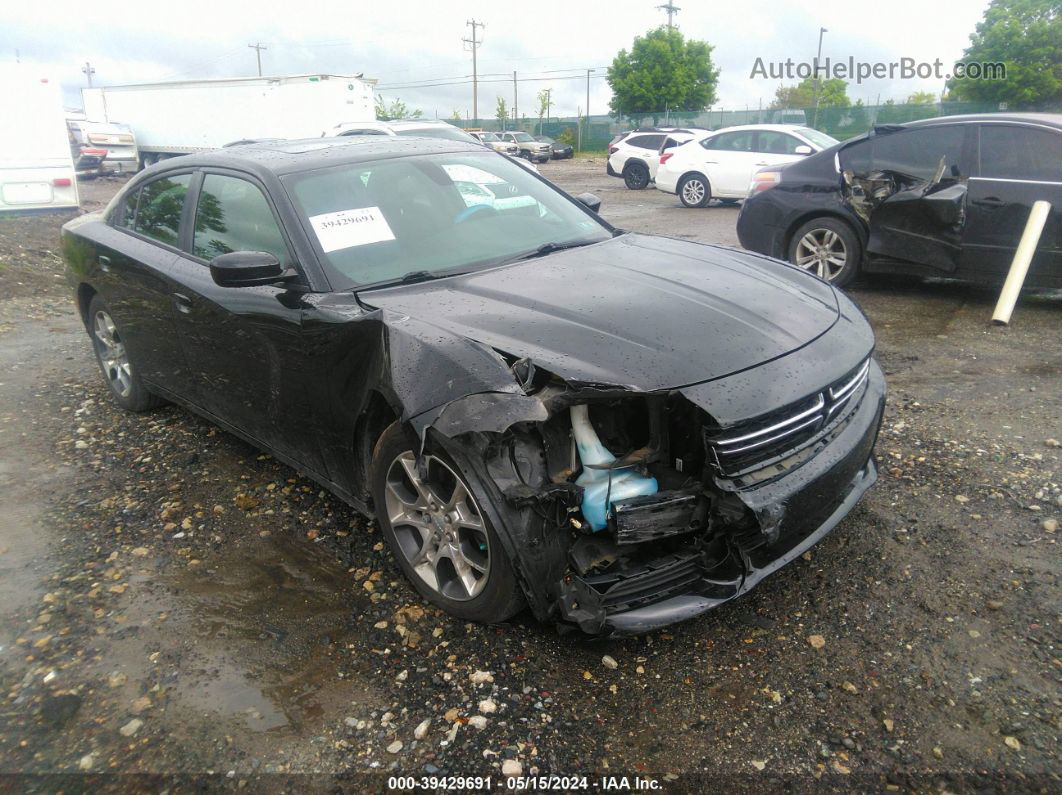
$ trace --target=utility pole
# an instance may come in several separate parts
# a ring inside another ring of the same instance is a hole
[[[513,86],[514,90],[512,120],[513,118],[513,129],[517,129],[519,121],[518,108],[518,102],[517,73],[514,69],[513,74]]]
[[[815,128],[817,124],[817,118],[819,103],[819,90],[820,86],[819,69],[819,61],[821,54],[823,34],[829,31],[825,28],[820,26],[820,31],[818,44],[818,48],[815,62],[814,101],[813,122],[811,127]]]
[[[585,122],[587,143],[589,143],[590,112],[589,107],[590,85],[590,74],[596,70],[589,68],[587,70],[586,89]],[[582,151],[582,131],[580,127],[580,134],[578,144],[579,151]]]
[[[260,42],[255,42],[257,43],[247,45],[248,47],[256,50],[258,76],[262,77],[261,51],[269,48],[260,44]]]
[[[552,88],[545,89],[547,97],[546,108],[546,122],[549,123],[550,119],[551,96]]]
[[[84,67],[80,70],[85,74],[87,79],[88,87],[92,88],[92,76],[95,72],[95,70],[88,61],[86,61]]]
[[[482,40],[477,37],[477,28],[485,28],[485,23],[476,22],[473,18],[466,22],[466,26],[470,26],[472,30],[471,38],[461,40],[468,46],[472,53],[473,69],[473,121],[475,126],[479,127],[478,106],[478,80],[477,51],[478,47],[482,44]]]
[[[674,30],[673,18],[682,8],[675,6],[673,0],[667,0],[669,1],[665,4],[657,6],[657,10],[663,10],[667,13],[668,19],[667,26],[669,30]]]

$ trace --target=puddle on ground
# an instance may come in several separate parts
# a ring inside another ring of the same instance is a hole
[[[138,596],[126,611],[126,626],[136,630],[114,640],[109,658],[112,670],[121,669],[132,680],[147,676],[151,665],[143,663],[152,649],[161,645],[169,707],[214,719],[227,719],[251,731],[303,735],[315,731],[322,723],[337,719],[370,696],[367,683],[350,679],[349,665],[344,665],[345,678],[340,678],[339,661],[351,662],[345,644],[355,641],[349,573],[324,550],[304,541],[279,536],[244,541],[227,554],[224,550],[202,567],[183,569],[173,575],[132,577],[131,584]]]

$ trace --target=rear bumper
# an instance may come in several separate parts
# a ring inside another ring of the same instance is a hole
[[[736,223],[736,231],[741,246],[746,249],[782,260],[786,259],[786,251],[785,230],[776,223],[780,220],[778,211],[764,197],[751,197],[744,201]]]
[[[794,560],[828,534],[847,516],[878,476],[872,453],[883,413],[885,397],[884,376],[874,362],[862,398],[843,431],[812,459],[776,480],[737,492],[745,504],[757,517],[770,517],[778,529],[772,543],[736,549],[742,542],[722,531],[722,539],[692,539],[686,549],[672,552],[624,580],[618,600],[615,589],[601,593],[605,614],[596,634],[621,635],[642,633],[697,616],[747,592],[768,575]],[[733,553],[730,567],[720,566],[716,557],[719,544],[725,544]],[[586,578],[578,585],[584,594],[595,587],[594,578]],[[616,611],[609,610],[609,602],[623,602]],[[734,575],[733,562],[744,570]],[[593,629],[580,623],[585,632]]]

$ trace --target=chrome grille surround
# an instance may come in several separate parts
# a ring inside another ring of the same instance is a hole
[[[727,478],[739,478],[786,459],[797,461],[791,454],[812,444],[825,435],[859,404],[869,375],[871,361],[869,357],[846,376],[813,395],[770,414],[717,433],[706,432],[706,442],[714,465],[718,472]]]

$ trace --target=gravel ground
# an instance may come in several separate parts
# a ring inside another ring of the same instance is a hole
[[[298,473],[190,414],[170,406],[148,415],[125,415],[109,401],[60,273],[57,215],[0,221],[0,773],[32,774],[18,781],[26,789],[301,788],[384,792],[389,774],[491,776],[496,790],[505,774],[577,774],[591,791],[604,789],[608,776],[654,779],[663,791],[866,790],[1059,790],[1058,519],[1062,513],[1060,393],[1062,294],[1042,293],[1025,297],[1008,330],[988,326],[991,293],[945,282],[875,281],[852,290],[874,324],[891,394],[878,452],[883,477],[862,503],[823,543],[741,599],[697,620],[635,639],[602,642],[558,633],[525,615],[503,627],[463,624],[420,602],[392,563],[375,528]],[[628,192],[597,160],[545,164],[541,171],[573,194],[589,189],[604,198],[603,215],[625,228],[733,245],[736,208],[689,210],[659,191]],[[119,183],[99,181],[81,186],[86,209],[101,207]]]

